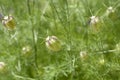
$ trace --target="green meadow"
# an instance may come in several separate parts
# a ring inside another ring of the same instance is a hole
[[[0,0],[0,80],[120,80],[120,0]]]

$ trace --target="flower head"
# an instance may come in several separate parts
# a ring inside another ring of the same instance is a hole
[[[54,51],[59,51],[61,48],[61,44],[59,40],[56,36],[48,36],[46,39],[46,47],[51,50]]]
[[[22,49],[22,54],[28,56],[30,55],[31,51],[31,47],[27,45],[28,46],[24,46]]]
[[[0,62],[0,71],[4,70],[5,67],[5,63],[4,62]]]
[[[109,6],[111,7],[108,7],[107,12],[107,14],[114,13],[114,11],[113,7]]]
[[[93,32],[91,33],[96,33],[100,31],[101,23],[100,19],[96,16],[91,16],[90,19],[89,23],[90,27],[90,30]]]
[[[94,25],[95,24],[99,22],[99,21],[98,17],[94,16],[91,16],[90,19],[90,24]]]
[[[15,29],[15,23],[14,19],[12,15],[7,15],[9,16],[4,16],[2,20],[2,24],[9,30],[11,30]]]
[[[87,52],[85,51],[81,51],[80,53],[80,57],[81,59],[85,59],[87,56]]]

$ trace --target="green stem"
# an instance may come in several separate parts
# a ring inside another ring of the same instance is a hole
[[[69,8],[68,4],[69,5],[67,0],[65,0],[66,4],[66,9],[67,7],[66,14],[66,22],[68,23],[66,23],[68,27],[68,37],[67,35],[68,39],[67,37],[69,44],[70,47],[71,45],[71,27],[69,19],[70,13]]]
[[[33,44],[34,48],[34,50],[35,56],[34,54],[35,61],[35,65],[38,69],[37,58],[37,47],[35,39],[35,32],[34,28],[32,28],[32,32],[33,42],[34,46]]]
[[[36,36],[35,31],[35,30],[33,22],[34,22],[32,17],[34,17],[32,15],[34,14],[31,12],[34,12],[34,9],[35,1],[33,1],[33,11],[31,11],[30,0],[27,0],[28,13],[30,17],[31,22],[32,24],[31,23],[32,29],[32,35],[33,41],[34,53],[34,59],[36,70],[38,73],[38,69],[37,56],[37,48],[36,39],[35,34]]]

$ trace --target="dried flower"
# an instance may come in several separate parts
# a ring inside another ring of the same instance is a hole
[[[46,47],[51,50],[54,51],[59,51],[61,48],[61,44],[59,40],[56,36],[48,36],[46,39]]]
[[[12,15],[7,15],[9,16],[4,16],[2,20],[2,24],[9,30],[11,30],[15,29],[15,21]]]

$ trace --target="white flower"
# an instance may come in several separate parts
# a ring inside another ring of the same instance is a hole
[[[113,13],[114,11],[113,7],[109,6],[111,7],[108,7],[107,12],[107,14]]]
[[[13,30],[15,27],[15,22],[13,16],[9,15],[8,16],[4,16],[2,20],[2,24],[9,30]]]
[[[87,52],[85,51],[81,51],[80,54],[80,58],[84,59],[87,55]]]
[[[46,47],[51,50],[54,51],[59,51],[61,48],[61,44],[59,40],[56,36],[49,36],[46,38],[46,42],[44,43],[46,43]]]
[[[99,18],[95,16],[91,16],[90,19],[90,24],[95,24],[99,22]]]
[[[4,62],[0,62],[0,70],[3,70],[5,67],[5,63]]]
[[[26,54],[30,53],[31,49],[31,47],[29,46],[24,46],[22,49],[22,53],[25,54]]]

